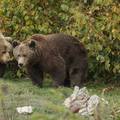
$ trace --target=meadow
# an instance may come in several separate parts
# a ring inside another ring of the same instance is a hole
[[[70,96],[73,90],[73,88],[64,88],[66,87],[55,88],[51,87],[51,80],[47,79],[45,81],[43,88],[40,88],[36,86],[32,85],[31,81],[28,79],[17,79],[13,80],[7,79],[0,79],[0,90],[1,88],[0,97],[0,120],[94,120],[94,118],[88,117],[83,117],[78,114],[75,114],[69,111],[63,104],[64,100],[69,96]],[[100,83],[90,83],[84,86],[88,87],[87,88],[90,94],[96,94],[101,97],[102,97],[109,102],[107,106],[106,105],[102,105],[100,113],[99,113],[101,117],[101,120],[120,120],[120,88],[119,86],[107,85]],[[33,113],[24,115],[25,114],[18,114],[16,110],[16,107],[26,106],[27,105],[31,105],[33,108]]]

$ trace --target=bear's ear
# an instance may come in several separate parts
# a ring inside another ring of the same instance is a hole
[[[31,48],[35,48],[36,44],[34,40],[31,40],[29,44],[30,49]]]
[[[20,42],[19,42],[15,40],[15,41],[12,42],[12,44],[13,48],[14,48],[20,44]]]

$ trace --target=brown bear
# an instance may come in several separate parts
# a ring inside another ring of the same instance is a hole
[[[4,37],[2,33],[0,33],[0,77],[2,77],[3,76],[5,72],[6,64],[10,59],[10,54],[12,50],[12,46],[9,41],[8,43],[8,40],[12,39],[9,37]]]
[[[43,77],[43,72],[47,72],[51,74],[55,82],[54,83],[55,86],[63,85],[68,86],[72,86],[76,85],[80,86],[85,80],[86,79],[87,65],[87,53],[85,47],[80,43],[78,39],[72,36],[60,33],[58,34],[53,34],[47,35],[35,34],[28,38],[29,40],[23,42],[19,44],[15,42],[14,42],[13,46],[16,47],[13,49],[13,53],[18,62],[19,66],[26,66],[28,73],[30,76],[33,82],[37,84],[42,85]]]

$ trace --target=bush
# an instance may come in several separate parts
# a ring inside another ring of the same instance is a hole
[[[73,1],[69,0],[60,0],[62,1],[54,0],[43,0],[45,1],[39,0],[1,0],[0,3],[0,30],[8,35],[9,35],[16,39],[23,40],[29,35],[36,33],[48,34],[49,33],[63,32],[71,35],[79,37],[80,39],[85,45],[88,51],[89,61],[89,68],[88,79],[95,80],[102,80],[107,81],[118,80],[120,72],[120,31],[119,27],[120,23],[120,6],[119,1],[109,0],[80,0],[79,2],[76,0]]]

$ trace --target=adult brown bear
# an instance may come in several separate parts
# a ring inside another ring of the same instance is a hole
[[[13,48],[14,46],[13,53],[18,62],[19,66],[26,66],[28,73],[35,84],[42,85],[43,77],[43,73],[46,72],[47,72],[51,74],[54,80],[54,85],[57,86],[61,85],[70,86],[78,85],[79,86],[84,82],[86,78],[87,68],[87,53],[85,47],[82,45],[78,39],[72,36],[66,35],[61,33],[59,34],[55,34],[45,35],[37,34],[33,35],[30,37],[25,41],[19,44],[16,42],[13,43]]]
[[[6,67],[6,62],[7,64],[10,59],[10,54],[12,50],[12,44],[11,46],[10,42],[7,41],[11,39],[12,38],[8,37],[3,36],[3,35],[0,31],[0,77],[2,77],[4,75]]]

